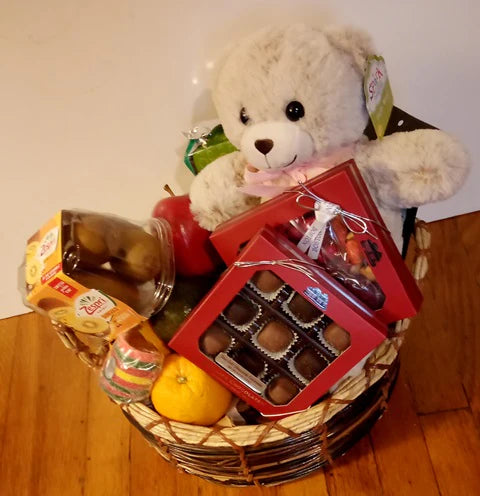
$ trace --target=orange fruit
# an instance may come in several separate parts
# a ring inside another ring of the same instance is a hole
[[[166,358],[160,375],[154,384],[151,395],[152,401],[155,408],[160,414],[172,420],[191,424],[208,426],[218,421],[227,411],[230,405],[232,397],[231,393],[201,369],[185,358],[177,354],[170,354]]]

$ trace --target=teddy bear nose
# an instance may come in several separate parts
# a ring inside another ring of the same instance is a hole
[[[273,148],[274,144],[272,140],[268,139],[262,139],[254,141],[254,144],[257,150],[261,152],[261,153],[265,155],[269,153],[269,151]]]

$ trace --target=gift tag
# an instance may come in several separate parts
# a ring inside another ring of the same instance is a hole
[[[223,131],[223,127],[219,124],[213,126],[210,121],[195,127],[189,131],[183,133],[189,140],[184,157],[184,162],[193,174],[197,174],[211,162],[222,156],[237,150],[227,139]]]
[[[364,80],[364,92],[366,100],[366,107],[378,138],[383,138],[389,121],[393,106],[393,97],[387,73],[385,62],[383,57],[372,55],[367,58],[367,63]]]
[[[339,205],[324,201],[320,202],[316,201],[314,206],[315,212],[315,220],[304,235],[297,245],[299,249],[305,253],[306,252],[309,257],[315,260],[319,257],[320,251],[328,222],[335,216]]]

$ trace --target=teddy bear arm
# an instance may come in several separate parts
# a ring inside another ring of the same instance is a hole
[[[234,152],[218,158],[201,171],[195,178],[190,189],[191,210],[199,225],[208,230],[212,231],[221,223],[251,208],[259,203],[260,199],[240,192],[238,188],[243,185],[243,176],[246,163],[245,158],[241,152]]]
[[[384,205],[394,208],[409,208],[432,202],[443,200],[453,195],[463,184],[470,166],[469,157],[462,144],[445,132],[431,129],[424,129],[408,132],[396,133],[379,140],[372,141],[359,145],[355,154],[355,159],[370,188],[374,190],[375,195]]]

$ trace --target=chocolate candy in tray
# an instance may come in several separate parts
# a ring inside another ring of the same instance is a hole
[[[274,405],[283,405],[288,403],[311,381],[316,377],[349,346],[350,334],[335,324],[315,306],[282,281],[281,289],[272,284],[267,292],[260,290],[255,283],[267,279],[279,279],[270,271],[258,271],[215,321],[199,338],[199,350],[257,392]],[[340,330],[342,336],[341,340],[329,329]],[[334,344],[339,345],[340,350],[335,348]],[[240,326],[238,316],[242,317]],[[249,319],[245,321],[247,314]]]
[[[374,316],[372,311],[345,291],[342,286],[283,238],[279,239],[273,230],[265,227],[244,249],[239,260],[232,265],[187,319],[168,345],[202,368],[247,403],[267,417],[277,418],[309,407],[386,337],[386,326]]]

